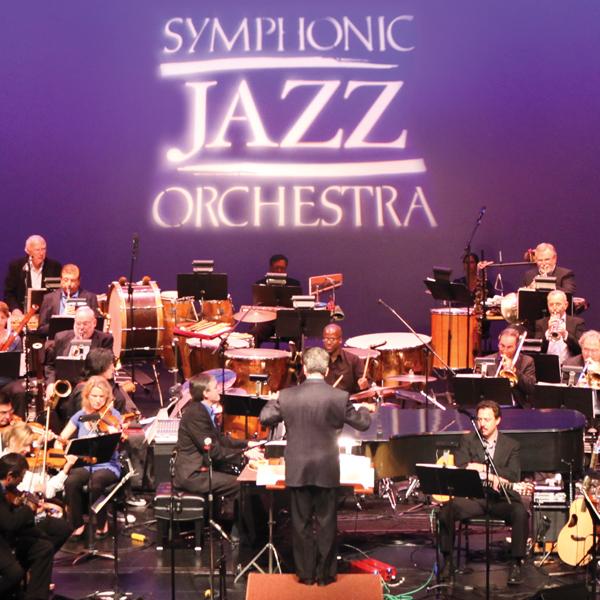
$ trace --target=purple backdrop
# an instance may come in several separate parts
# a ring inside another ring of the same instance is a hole
[[[20,254],[26,236],[37,232],[47,237],[50,257],[81,264],[85,287],[99,292],[128,269],[132,233],[140,234],[140,254],[135,275],[151,274],[163,289],[174,289],[176,272],[188,271],[193,258],[214,258],[217,270],[230,273],[230,290],[237,305],[250,301],[250,283],[265,273],[268,255],[282,251],[291,257],[290,274],[305,281],[310,274],[344,272],[345,283],[337,298],[347,314],[346,334],[395,330],[393,318],[375,302],[381,296],[428,333],[431,301],[424,295],[422,281],[434,264],[451,266],[459,275],[461,254],[481,206],[488,210],[472,248],[490,256],[502,249],[505,260],[514,260],[541,240],[557,244],[560,264],[576,269],[579,294],[593,302],[585,316],[589,326],[600,326],[595,290],[600,271],[596,258],[597,212],[600,82],[600,5],[594,1],[517,2],[446,0],[353,3],[326,0],[309,6],[279,2],[105,1],[47,3],[22,0],[4,8],[3,51],[0,55],[0,184],[4,201],[3,254],[5,263]],[[201,138],[205,108],[206,142],[186,160],[169,160],[168,149],[191,150],[193,140]],[[264,202],[282,198],[283,214],[264,206],[254,215],[258,196]],[[514,289],[523,271],[505,272],[505,290]],[[370,110],[372,128],[365,132],[357,127]],[[180,67],[196,72],[174,75]],[[300,117],[312,104],[314,115]]]

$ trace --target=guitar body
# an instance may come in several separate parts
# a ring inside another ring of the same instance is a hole
[[[591,559],[590,551],[593,544],[593,523],[592,518],[588,511],[583,498],[578,498],[571,504],[568,520],[559,533],[557,541],[557,549],[560,559],[565,563],[571,566],[580,566],[587,565]]]
[[[454,456],[449,450],[444,450],[443,454],[437,459],[436,464],[442,466],[454,466]],[[439,503],[445,503],[451,500],[451,496],[439,495],[432,495],[432,500]]]

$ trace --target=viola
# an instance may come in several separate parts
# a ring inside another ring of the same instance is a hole
[[[36,521],[39,517],[43,518],[48,516],[52,516],[60,519],[64,514],[62,507],[54,502],[47,503],[44,498],[28,492],[22,492],[15,488],[8,488],[5,493],[5,497],[10,505],[15,507],[26,506],[36,513]]]

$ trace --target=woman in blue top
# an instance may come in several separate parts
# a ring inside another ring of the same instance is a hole
[[[87,499],[87,493],[83,494],[83,486],[90,481],[90,469],[92,473],[90,487],[92,504],[102,495],[106,487],[116,482],[120,477],[121,469],[116,450],[109,462],[99,463],[93,465],[73,468],[70,472],[65,483],[65,499],[69,519],[74,530],[72,534],[78,538],[82,535],[85,527],[83,519],[83,504]],[[112,408],[113,396],[111,388],[106,379],[100,376],[92,376],[84,385],[82,392],[82,408],[73,415],[61,433],[60,438],[66,440],[73,436],[79,438],[98,435],[97,428],[98,420],[81,420],[81,416],[90,415],[94,413],[110,415],[120,423],[121,419],[120,413]],[[105,508],[97,514],[97,525],[96,536],[103,539],[108,533],[108,522]],[[115,428],[115,432],[120,430]]]

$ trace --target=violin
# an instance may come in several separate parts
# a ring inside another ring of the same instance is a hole
[[[15,507],[26,506],[36,514],[36,519],[49,516],[60,518],[64,515],[62,508],[58,504],[52,503],[47,503],[44,498],[28,492],[22,492],[15,488],[8,488],[5,493],[5,497],[10,505]]]

